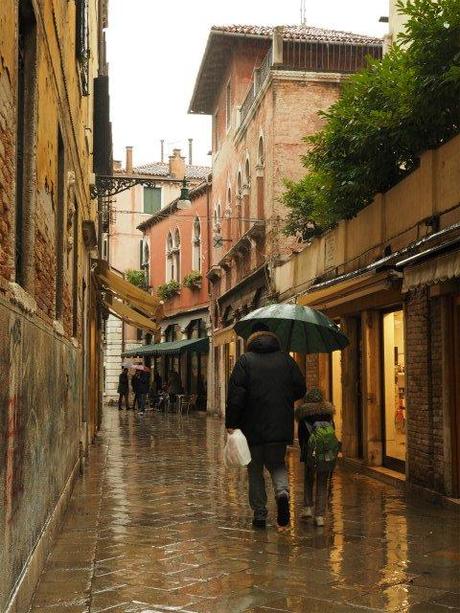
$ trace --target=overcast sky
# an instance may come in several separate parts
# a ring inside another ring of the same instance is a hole
[[[113,126],[114,158],[124,160],[126,144],[134,146],[134,165],[160,160],[160,139],[165,139],[166,156],[175,146],[187,151],[187,138],[194,138],[194,164],[210,164],[210,158],[207,154],[211,145],[210,121],[207,117],[187,115],[187,111],[195,80],[211,25],[242,24],[290,25],[300,23],[300,0],[110,0],[109,28],[107,32],[111,90],[111,118]],[[387,26],[378,22],[380,16],[388,14],[388,0],[307,0],[307,23],[311,25],[382,36],[387,30]]]

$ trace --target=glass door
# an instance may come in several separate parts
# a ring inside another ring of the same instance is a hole
[[[383,396],[384,402],[383,437],[384,465],[388,467],[401,472],[405,471],[406,445],[406,386],[404,336],[404,314],[402,310],[398,310],[383,314]]]

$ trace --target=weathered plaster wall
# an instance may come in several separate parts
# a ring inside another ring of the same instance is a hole
[[[1,301],[0,306],[0,400],[2,408],[0,415],[0,457],[4,459],[0,464],[0,481],[2,485],[2,503],[0,507],[0,569],[0,610],[4,610],[9,595],[43,529],[44,525],[54,508],[79,457],[79,436],[81,404],[81,362],[79,353],[71,343],[60,341],[45,325],[12,309]]]
[[[26,603],[47,553],[49,543],[43,532],[79,461],[80,445],[84,450],[97,425],[97,360],[99,340],[94,292],[88,271],[90,254],[84,245],[81,227],[82,219],[97,222],[96,203],[90,201],[89,190],[93,146],[91,132],[85,129],[92,125],[92,81],[97,72],[98,0],[89,1],[90,60],[89,71],[90,96],[82,96],[75,46],[76,4],[57,0],[32,0],[37,29],[35,120],[31,133],[26,134],[28,152],[34,151],[32,177],[24,186],[32,196],[27,220],[27,266],[30,273],[22,288],[18,286],[13,255],[15,251],[16,154],[18,21],[18,1],[5,0],[0,3],[0,482],[0,610],[4,612],[25,571],[29,579],[21,584],[21,605],[17,610],[27,611]],[[56,234],[63,239],[63,316],[56,321]],[[58,202],[57,185],[58,127],[61,131],[65,158],[63,196]],[[57,228],[57,210],[63,209],[62,227]],[[75,280],[73,270],[74,253],[79,255]],[[44,542],[39,559],[31,557]],[[79,212],[73,217],[73,202]]]

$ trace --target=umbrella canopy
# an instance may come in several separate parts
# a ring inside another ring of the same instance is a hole
[[[258,322],[266,324],[270,331],[277,335],[284,350],[307,354],[314,353],[328,353],[345,348],[349,343],[348,339],[336,324],[320,312],[309,307],[290,304],[276,304],[257,309],[247,315],[235,324],[234,328],[237,334],[245,339],[250,336],[253,325]]]

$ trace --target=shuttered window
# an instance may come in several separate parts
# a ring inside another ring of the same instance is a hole
[[[161,188],[144,187],[144,202],[143,211],[144,213],[153,214],[157,212],[161,209]]]

